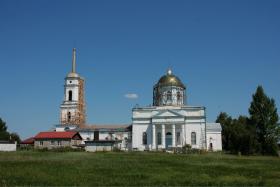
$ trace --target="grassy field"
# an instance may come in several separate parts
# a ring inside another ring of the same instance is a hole
[[[43,186],[128,186],[225,186],[280,186],[280,159],[275,157],[242,157],[218,154],[196,155],[176,155],[161,153],[102,153],[68,152],[61,153],[49,152],[44,152],[20,151],[22,152],[4,153],[0,153],[0,186],[30,185]]]

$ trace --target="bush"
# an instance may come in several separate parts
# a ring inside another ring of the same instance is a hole
[[[49,151],[48,148],[44,147],[46,148],[38,149],[34,149],[37,151],[41,152],[45,152]]]
[[[122,150],[117,147],[113,147],[113,152],[122,152]]]
[[[28,145],[24,146],[19,146],[18,149],[20,151],[33,151],[34,150],[34,146],[32,145]]]
[[[191,145],[187,144],[184,146],[183,146],[180,152],[178,151],[176,151],[176,153],[189,154],[206,154],[207,152],[206,150],[202,149],[200,149],[192,148]]]

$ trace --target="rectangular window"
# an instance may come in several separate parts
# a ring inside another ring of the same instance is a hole
[[[51,145],[55,145],[55,141],[52,140],[51,143]]]
[[[161,145],[162,144],[162,140],[161,133],[159,131],[157,134],[157,141],[158,145]]]
[[[176,135],[176,141],[179,146],[181,144],[180,137],[180,132],[177,132]]]
[[[99,131],[94,131],[94,140],[99,140]]]
[[[43,141],[40,141],[39,144],[41,146],[43,146]]]
[[[57,142],[58,146],[61,146],[61,144],[62,146],[61,141],[59,141]]]
[[[197,133],[193,132],[191,134],[191,143],[192,145],[196,145],[196,134]]]

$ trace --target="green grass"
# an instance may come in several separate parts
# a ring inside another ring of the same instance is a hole
[[[241,157],[229,155],[218,154],[196,155],[176,155],[160,153],[97,153],[75,152],[65,152],[61,153],[53,152],[43,152],[22,151],[10,153],[0,153],[0,186],[13,186],[17,185],[38,186],[119,186],[216,186],[280,186],[280,159],[275,157]]]

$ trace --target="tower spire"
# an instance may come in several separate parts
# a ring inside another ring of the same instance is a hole
[[[72,73],[76,73],[76,48],[73,48],[72,61]]]

